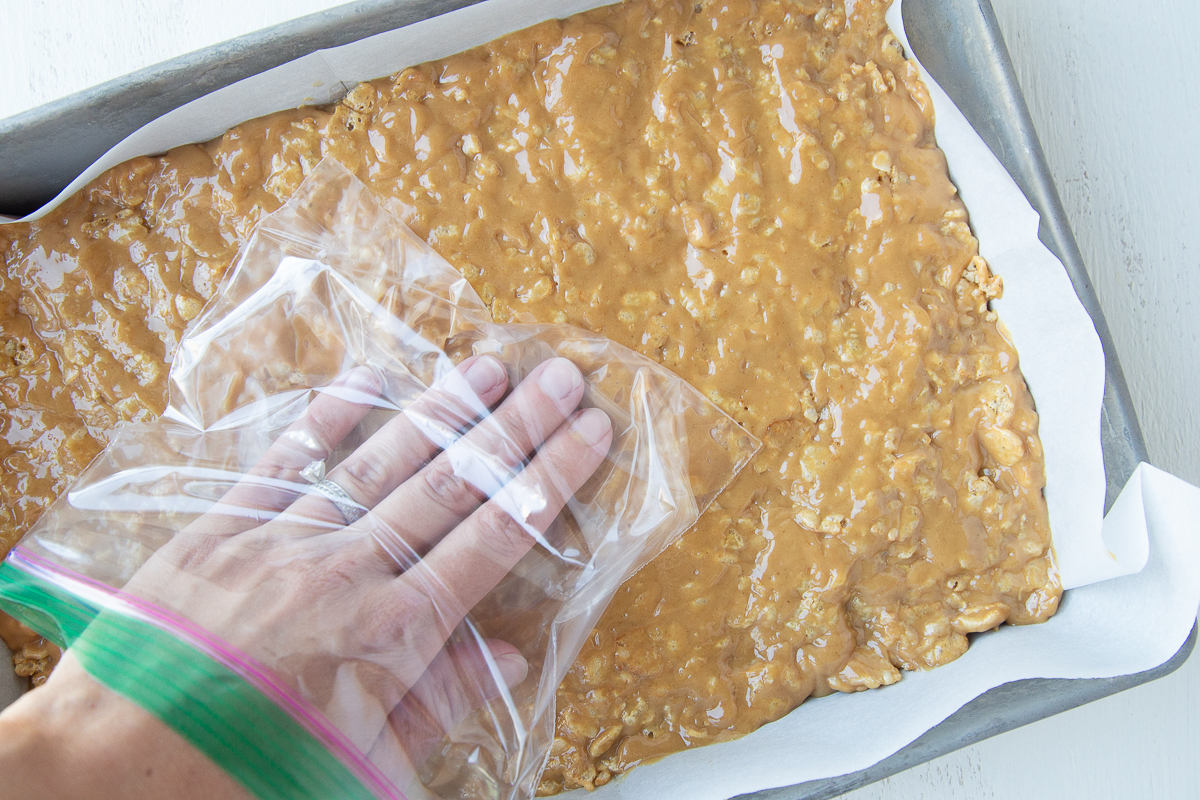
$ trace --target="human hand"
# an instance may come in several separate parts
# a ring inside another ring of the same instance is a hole
[[[509,386],[501,363],[486,356],[469,359],[401,414],[395,416],[337,466],[313,491],[301,474],[323,461],[378,402],[379,381],[368,369],[355,370],[318,397],[247,475],[211,510],[179,533],[137,572],[124,590],[186,618],[274,671],[297,694],[316,707],[356,746],[401,786],[446,731],[485,701],[524,679],[527,664],[514,646],[475,635],[454,635],[469,610],[513,568],[602,461],[612,440],[611,423],[599,409],[576,411],[585,387],[578,369],[561,357],[541,364],[490,414]]]

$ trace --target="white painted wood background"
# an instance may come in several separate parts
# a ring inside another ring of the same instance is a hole
[[[1200,35],[1200,2],[1184,0],[992,0],[1059,189],[1117,343],[1154,464],[1200,484],[1200,419],[1195,412],[1200,388],[1200,241],[1200,156],[1196,132],[1200,127],[1200,75],[1193,63]],[[992,739],[847,795],[854,800],[1057,799],[1200,798],[1200,656],[1170,677]],[[338,5],[327,0],[0,0],[0,118],[162,60],[288,19]]]

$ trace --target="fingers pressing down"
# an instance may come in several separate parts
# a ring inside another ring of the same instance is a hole
[[[378,402],[379,380],[369,368],[358,367],[346,373],[328,387],[320,391],[301,416],[278,438],[244,477],[223,496],[197,530],[211,534],[233,535],[257,526],[289,506],[295,499],[295,491],[284,487],[302,482],[300,472],[313,461],[325,459]]]
[[[611,437],[609,422],[603,412],[596,411],[572,418],[571,426],[562,427],[582,399],[585,385],[580,371],[568,359],[556,358],[539,365],[491,414],[388,495],[356,525],[367,528],[400,569],[410,567],[416,558],[475,513],[490,496],[494,509],[507,502],[527,520],[540,503],[549,507],[565,491],[563,502],[579,485],[571,486],[566,474],[586,468],[581,484],[601,462]],[[531,453],[539,447],[543,449],[533,461],[561,463],[567,472],[551,469],[534,478],[525,466]],[[578,454],[585,459],[577,465],[566,463]],[[581,452],[599,450],[598,458]],[[603,427],[599,434],[592,428]]]
[[[603,461],[613,437],[609,417],[596,408],[579,411],[546,441],[527,467],[453,529],[425,555],[423,559],[395,581],[396,607],[407,608],[432,603],[437,606],[436,622],[447,637],[472,607],[491,591],[543,535],[563,507]]]
[[[373,508],[424,466],[435,453],[459,435],[460,431],[486,415],[508,388],[507,374],[503,365],[491,356],[476,356],[466,360],[439,381],[418,400],[383,426],[325,477],[342,488],[356,504],[367,509]],[[314,493],[298,500],[290,509],[291,514],[302,519],[318,519],[340,526],[345,522],[337,507],[319,494]]]

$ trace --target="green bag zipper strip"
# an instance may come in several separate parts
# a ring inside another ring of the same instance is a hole
[[[99,608],[66,589],[11,563],[11,558],[0,564],[0,608],[60,647],[69,648],[95,680],[158,717],[261,800],[368,800],[375,797],[355,774],[296,719],[233,670],[188,643],[150,623],[107,608]]]

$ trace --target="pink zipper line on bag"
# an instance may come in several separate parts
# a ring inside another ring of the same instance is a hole
[[[279,706],[345,764],[358,779],[378,796],[391,800],[407,800],[367,757],[313,706],[297,696],[266,667],[204,629],[173,613],[154,604],[47,560],[18,545],[10,553],[7,560],[77,596],[81,595],[71,584],[82,584],[102,594],[107,608],[147,622],[179,638],[232,671]]]

